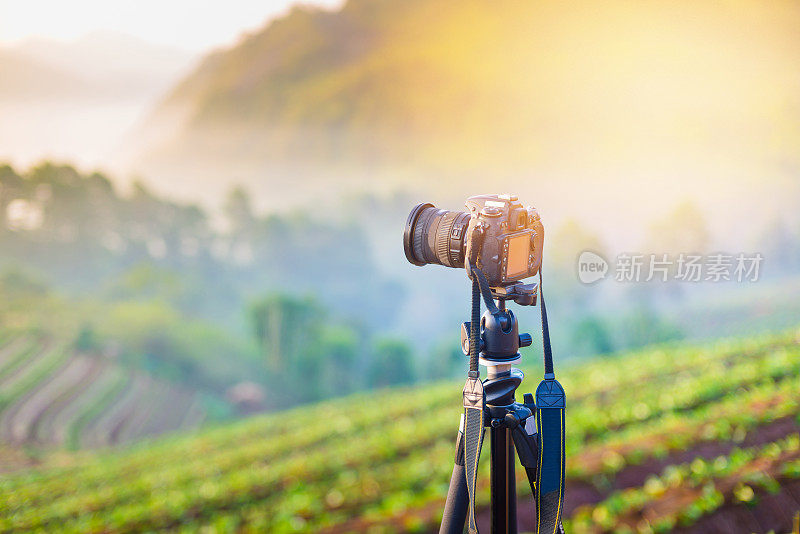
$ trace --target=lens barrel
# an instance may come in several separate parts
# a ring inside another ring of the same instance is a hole
[[[407,260],[415,265],[438,264],[450,267],[464,267],[464,239],[470,217],[469,213],[444,210],[436,208],[431,203],[422,203],[413,208],[408,218],[404,234],[404,248]]]

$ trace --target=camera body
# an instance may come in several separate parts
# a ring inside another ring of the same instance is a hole
[[[544,228],[537,210],[532,207],[524,207],[516,195],[479,195],[468,198],[466,205],[471,215],[467,235],[471,236],[473,227],[480,225],[484,233],[477,265],[484,273],[490,285],[494,287],[507,285],[537,274],[541,265],[544,234]]]
[[[412,263],[419,266],[431,263],[454,267],[464,267],[466,253],[474,244],[470,243],[475,229],[479,228],[482,234],[477,263],[492,287],[507,286],[538,273],[541,264],[544,230],[538,213],[534,207],[526,207],[513,195],[479,195],[468,198],[466,205],[468,212],[457,212],[438,209],[429,203],[418,204],[410,213],[404,233],[404,248],[407,259]]]

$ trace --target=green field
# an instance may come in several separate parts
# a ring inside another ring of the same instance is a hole
[[[72,449],[118,444],[181,429],[190,429],[199,426],[205,416],[198,393],[121,366],[111,358],[77,351],[71,343],[60,341],[58,337],[24,329],[6,329],[0,336],[0,443],[13,446],[53,447],[62,446]]]
[[[9,472],[1,478],[0,529],[7,531],[128,532],[132,531],[231,532],[375,532],[435,531],[450,475],[462,383],[451,381],[427,386],[361,394],[205,430],[197,434],[165,438],[110,452],[83,452],[44,457],[38,466]],[[800,503],[800,329],[785,333],[722,341],[701,346],[661,346],[591,362],[562,371],[559,377],[567,391],[567,484],[565,512],[567,532],[600,532],[703,531],[704,525],[735,531],[789,531]],[[532,528],[532,511],[524,477],[519,479],[520,519],[523,530]],[[479,500],[485,522],[488,499],[488,452],[485,446]],[[541,375],[537,366],[528,370],[522,391],[533,390]],[[530,350],[525,356],[529,363],[539,362],[539,356]]]

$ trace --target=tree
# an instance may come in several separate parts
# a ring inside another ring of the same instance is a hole
[[[606,354],[612,352],[614,348],[613,342],[607,326],[601,318],[595,315],[587,315],[578,321],[572,328],[574,343],[578,350],[584,350],[588,355],[601,354]]]
[[[705,214],[692,201],[685,201],[677,206],[663,218],[655,220],[650,226],[646,243],[646,250],[652,253],[661,254],[665,253],[676,257],[679,253],[689,254],[702,254],[707,252],[710,244],[710,236],[707,226]]]
[[[309,347],[318,332],[323,316],[322,309],[311,297],[301,298],[283,294],[274,294],[254,302],[250,307],[250,314],[255,336],[270,371],[276,371],[284,361],[288,364],[301,358],[301,352]]]
[[[311,341],[311,346],[301,357],[298,363],[302,366],[302,372],[298,386],[304,393],[306,400],[317,400],[329,397],[345,395],[354,391],[358,388],[364,376],[357,361],[359,354],[359,341],[357,333],[352,329],[344,325],[328,325],[320,329],[319,336]]]
[[[574,219],[569,219],[554,231],[549,238],[546,231],[545,240],[544,270],[547,283],[551,283],[563,301],[569,301],[581,308],[594,293],[578,282],[577,275],[577,264],[578,258],[583,251],[591,251],[607,259],[604,245],[599,236]]]
[[[462,375],[466,372],[468,359],[464,355],[458,342],[454,342],[452,336],[446,336],[448,337],[435,346],[430,355],[427,365],[429,376],[424,378],[438,379],[456,377],[460,370]]]
[[[800,236],[792,232],[786,222],[780,218],[775,218],[763,232],[759,241],[765,257],[769,259],[769,264],[773,273],[776,271],[780,271],[784,273],[795,273],[800,265]]]
[[[256,217],[251,204],[249,195],[245,189],[241,187],[236,187],[229,192],[223,210],[232,235],[237,236],[245,232],[250,231],[255,228]]]
[[[386,386],[413,383],[415,378],[411,348],[405,342],[395,339],[386,338],[378,341],[375,346],[371,360],[368,375],[369,385],[375,387],[382,387]]]
[[[638,307],[623,317],[621,328],[626,348],[633,348],[682,339],[684,335],[679,326],[675,324],[646,305]]]

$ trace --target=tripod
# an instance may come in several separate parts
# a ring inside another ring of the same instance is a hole
[[[515,451],[525,471],[535,500],[538,505],[537,488],[544,486],[537,479],[540,453],[536,420],[536,404],[531,393],[524,394],[522,403],[515,402],[515,393],[525,375],[513,365],[522,361],[518,349],[532,344],[530,334],[519,334],[516,316],[504,306],[507,299],[522,305],[534,305],[536,300],[538,284],[515,284],[505,288],[492,288],[491,297],[498,300],[495,313],[486,312],[480,320],[479,344],[480,364],[487,367],[487,378],[482,382],[485,395],[484,426],[489,428],[491,457],[490,462],[491,534],[517,533]],[[470,504],[465,453],[465,420],[462,414],[457,440],[454,465],[439,534],[459,534],[463,532]],[[462,324],[461,334],[462,348],[466,354],[475,349],[472,327],[475,316],[475,285],[473,291],[473,321]],[[559,519],[554,519],[551,532],[563,533]],[[543,309],[543,327],[546,333],[546,316]],[[556,517],[560,514],[560,502]],[[563,474],[563,460],[560,469]]]

